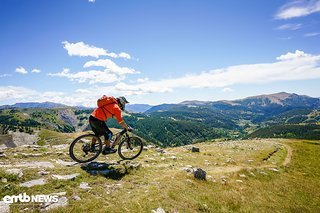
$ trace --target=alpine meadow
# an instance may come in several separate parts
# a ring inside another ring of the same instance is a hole
[[[54,0],[50,1],[32,0],[0,0],[0,213],[23,212],[78,213],[87,212],[180,213],[211,212],[320,212],[320,83],[320,0],[239,1],[153,0]]]

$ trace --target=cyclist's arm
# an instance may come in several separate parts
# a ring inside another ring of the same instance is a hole
[[[118,123],[125,129],[128,130],[129,128],[127,124],[122,120],[122,121]]]
[[[114,114],[118,122],[124,129],[128,130],[129,128],[125,122],[124,121],[122,117],[121,110],[119,107],[115,106],[114,110],[115,114]]]

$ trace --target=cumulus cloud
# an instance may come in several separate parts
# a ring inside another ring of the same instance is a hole
[[[289,52],[278,57],[276,62],[271,63],[247,64],[234,66],[198,73],[183,76],[178,78],[166,79],[155,81],[150,80],[145,82],[134,84],[118,83],[115,88],[119,91],[123,91],[129,94],[141,94],[154,93],[169,92],[176,88],[213,88],[226,87],[237,84],[258,84],[279,81],[301,80],[314,79],[320,79],[320,55],[312,55],[298,50],[293,53]]]
[[[109,83],[118,82],[122,80],[124,80],[125,76],[120,76],[113,73],[110,73],[108,70],[102,71],[97,70],[83,71],[71,73],[69,69],[65,68],[63,71],[56,73],[49,73],[48,75],[50,76],[63,77],[67,78],[72,81],[78,82],[79,83],[83,83],[88,82],[89,84],[102,83]]]
[[[293,53],[289,52],[276,58],[278,60],[290,60],[300,58],[308,58],[312,55],[304,53],[303,51],[297,50]]]
[[[278,19],[288,19],[306,16],[315,13],[320,12],[320,0],[312,0],[308,1],[305,0],[301,1],[295,1],[288,3],[281,7],[275,15],[275,18]]]
[[[90,61],[85,63],[83,67],[85,68],[94,67],[103,67],[107,69],[105,70],[119,75],[132,74],[139,73],[139,72],[131,68],[125,67],[121,67],[119,66],[109,59],[100,59],[96,61]]]
[[[16,68],[15,72],[22,74],[27,74],[28,72],[25,68],[20,66],[21,67]]]
[[[88,2],[93,3],[95,3],[96,0],[88,0]]]
[[[34,73],[40,73],[42,71],[36,68],[34,68],[34,70],[33,68],[31,72]]]
[[[302,24],[286,24],[282,25],[276,28],[278,30],[297,30],[301,28],[302,26]]]
[[[87,56],[98,58],[101,56],[106,56],[114,58],[118,58],[131,59],[131,57],[128,53],[122,52],[120,54],[112,53],[111,51],[111,53],[106,50],[105,49],[86,44],[84,42],[70,43],[67,41],[63,41],[62,44],[64,45],[64,49],[66,49],[68,53],[68,55],[72,56],[89,57]]]

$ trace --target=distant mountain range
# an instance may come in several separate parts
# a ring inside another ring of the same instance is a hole
[[[18,103],[11,105],[4,105],[0,106],[0,109],[17,108],[46,108],[50,109],[55,108],[68,107],[68,106],[63,104],[50,102],[28,102],[24,103]]]
[[[274,94],[254,96],[236,100],[208,101],[186,101],[176,104],[162,104],[154,106],[143,104],[127,104],[127,111],[131,112],[129,116],[125,115],[124,120],[135,129],[135,133],[149,141],[162,146],[177,146],[182,145],[219,138],[267,137],[314,138],[318,138],[320,130],[320,99],[307,96],[282,92]],[[33,128],[46,128],[57,131],[64,132],[72,132],[76,130],[89,130],[88,121],[92,108],[75,107],[71,107],[61,104],[47,102],[43,103],[20,103],[9,106],[2,106],[0,112],[0,125],[4,125],[4,129],[12,129],[24,127],[29,127],[28,131]],[[115,120],[111,119],[108,122],[108,126],[120,128]],[[301,133],[306,133],[305,129],[309,129],[306,135]]]

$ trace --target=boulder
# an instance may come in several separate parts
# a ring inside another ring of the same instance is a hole
[[[54,179],[61,180],[74,180],[77,176],[81,175],[78,173],[74,173],[76,174],[66,175],[52,175],[53,180]]]
[[[193,152],[200,152],[200,149],[197,147],[192,147],[191,150]]]
[[[76,164],[78,163],[65,161],[59,159],[55,161],[56,163],[64,166],[71,166]]]
[[[93,187],[90,187],[88,183],[84,182],[81,182],[79,188],[84,189],[90,189]]]
[[[10,204],[3,202],[5,201],[0,201],[0,212],[3,213],[10,213]]]
[[[13,168],[11,169],[7,169],[5,172],[8,174],[10,174],[17,175],[20,179],[23,175],[22,169]]]
[[[42,211],[47,211],[55,208],[62,207],[66,207],[68,204],[68,198],[66,197],[60,197],[57,202],[49,202],[43,203],[42,207]]]
[[[29,181],[22,183],[20,183],[20,187],[28,187],[28,188],[38,185],[44,185],[46,182],[46,180],[42,178],[40,179],[38,179]]]
[[[202,180],[206,180],[206,173],[203,169],[199,168],[198,167],[195,171],[194,169],[194,177],[197,179]]]

